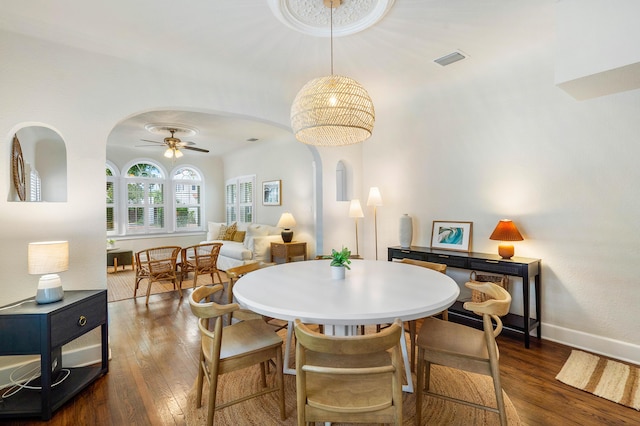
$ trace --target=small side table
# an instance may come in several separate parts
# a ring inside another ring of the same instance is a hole
[[[283,258],[285,263],[292,261],[292,258],[302,256],[307,261],[307,246],[306,242],[293,242],[288,242],[290,243],[271,242],[271,262],[273,263],[275,258]]]
[[[129,265],[133,267],[133,252],[130,250],[112,250],[107,252],[107,266],[114,266],[114,273],[118,271],[118,266],[122,266],[123,270],[125,265]]]

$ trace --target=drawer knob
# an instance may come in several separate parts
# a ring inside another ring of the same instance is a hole
[[[440,254],[442,255],[438,255],[438,257],[443,258],[449,258],[449,257],[448,255],[444,255]]]
[[[87,322],[87,318],[83,315],[81,315],[78,320],[78,325],[82,327],[83,326],[85,326]]]

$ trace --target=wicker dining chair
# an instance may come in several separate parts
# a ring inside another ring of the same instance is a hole
[[[218,277],[218,281],[222,284],[222,280],[217,265],[218,256],[223,243],[205,243],[183,248],[181,252],[181,258],[179,263],[180,271],[180,286],[182,286],[183,279],[187,277],[189,272],[194,272],[193,285],[194,289],[197,285],[197,280],[199,275],[211,275],[212,284],[215,284],[214,274]]]
[[[283,363],[282,351],[283,339],[263,321],[261,316],[249,311],[240,310],[239,305],[235,303],[223,305],[208,301],[212,295],[224,289],[220,283],[212,287],[202,286],[193,291],[189,300],[192,313],[199,318],[198,325],[201,334],[200,357],[197,380],[196,406],[201,408],[204,379],[209,382],[207,425],[213,425],[215,411],[244,401],[251,398],[273,392],[278,392],[280,416],[282,421],[286,418],[284,394]],[[252,366],[260,364],[262,389],[232,400],[217,404],[216,400],[218,376],[224,374]],[[267,388],[266,377],[266,366],[270,360],[274,360],[276,365],[275,370],[276,384]],[[230,312],[235,312],[235,318],[242,321],[223,327],[223,317]],[[212,331],[209,326],[210,319],[214,322]]]
[[[146,278],[148,282],[145,304],[148,306],[151,287],[153,282],[168,281],[172,281],[174,290],[177,288],[182,298],[182,291],[181,286],[177,286],[177,273],[176,275],[178,253],[179,254],[182,247],[176,246],[163,246],[143,250],[135,253],[136,273],[135,277],[134,298],[135,299],[140,282]]]
[[[417,340],[418,352],[416,406],[416,426],[421,424],[421,412],[423,392],[431,396],[498,413],[501,426],[506,426],[507,422],[502,389],[500,379],[498,348],[495,339],[503,329],[500,317],[508,313],[511,302],[511,296],[503,287],[491,282],[466,282],[466,287],[486,294],[494,298],[481,303],[471,302],[464,303],[464,308],[483,317],[483,331],[465,325],[441,320],[431,317],[424,320],[420,329]],[[497,407],[484,406],[454,397],[435,393],[430,390],[430,368],[433,363],[457,369],[490,376],[493,380]],[[495,329],[492,322],[496,324]]]

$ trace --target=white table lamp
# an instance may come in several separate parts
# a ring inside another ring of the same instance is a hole
[[[288,212],[284,212],[281,216],[276,226],[284,229],[281,233],[282,238],[285,243],[291,242],[293,237],[293,231],[290,229],[296,226],[296,222],[292,214]]]
[[[55,302],[63,299],[64,293],[60,278],[56,273],[68,270],[69,254],[68,241],[52,241],[48,242],[39,242],[29,243],[28,248],[28,273],[34,275],[43,275],[39,278],[37,293],[35,299],[38,304],[43,304]]]

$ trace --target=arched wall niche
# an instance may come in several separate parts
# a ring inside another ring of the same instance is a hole
[[[67,202],[67,166],[66,145],[60,134],[52,128],[44,124],[38,123],[30,123],[19,126],[11,136],[10,147],[10,175],[11,183],[7,201],[15,201],[36,202],[40,201],[55,202]],[[21,182],[25,185],[22,198],[19,187]],[[21,158],[16,158],[19,154]]]

